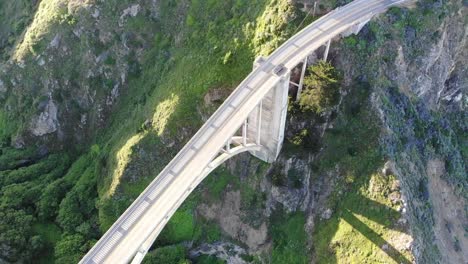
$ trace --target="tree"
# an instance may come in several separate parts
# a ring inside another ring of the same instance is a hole
[[[78,234],[70,235],[62,236],[62,239],[56,244],[55,249],[55,263],[78,263],[82,256],[86,251],[82,251],[82,247],[85,243],[84,237]]]
[[[13,262],[19,262],[30,257],[32,249],[28,247],[28,240],[31,235],[31,229],[33,218],[33,216],[27,214],[23,211],[4,208],[0,208],[0,259],[4,259]]]
[[[299,105],[303,111],[311,110],[317,113],[321,113],[327,110],[336,104],[339,98],[340,76],[334,67],[329,63],[321,60],[319,63],[308,68],[310,74],[304,78],[304,90],[299,101]]]

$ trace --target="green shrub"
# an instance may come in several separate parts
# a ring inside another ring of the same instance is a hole
[[[177,211],[171,218],[161,233],[158,238],[158,244],[165,245],[176,244],[184,241],[188,241],[192,239],[195,231],[193,215],[190,211]]]
[[[33,218],[34,217],[21,210],[6,209],[2,207],[0,209],[0,243],[1,247],[7,250],[0,252],[0,258],[10,262],[16,262],[21,259],[28,259],[32,253],[28,245],[28,238],[30,237]]]
[[[194,263],[197,264],[225,264],[226,262],[226,261],[219,259],[214,256],[208,255],[202,255],[196,259]]]
[[[78,263],[82,256],[82,255],[87,252],[83,250],[83,246],[85,243],[85,239],[82,235],[77,234],[73,235],[66,235],[56,244],[55,249],[55,263],[59,264],[74,263]]]
[[[299,104],[302,110],[311,110],[317,113],[323,112],[329,109],[336,104],[339,98],[340,78],[339,74],[331,64],[321,60],[319,63],[308,68],[310,74],[304,78],[304,90],[299,101]]]
[[[281,210],[277,210],[272,216],[270,226],[270,232],[273,242],[273,250],[271,260],[271,264],[280,264],[287,263],[304,264],[309,263],[308,254],[305,252],[307,239],[305,229],[305,217],[303,213],[296,213],[289,215]]]
[[[185,248],[181,244],[176,246],[169,246],[155,249],[147,254],[144,259],[143,264],[163,264],[167,263],[176,264],[187,264],[191,263],[186,257],[187,253]]]

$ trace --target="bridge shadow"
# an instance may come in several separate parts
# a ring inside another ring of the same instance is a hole
[[[387,229],[397,230],[401,232],[405,232],[392,225],[398,219],[399,213],[395,210],[385,205],[369,199],[363,196],[356,196],[351,203],[360,202],[358,208],[348,205],[351,201],[344,202],[344,206],[339,204],[340,208],[330,220],[320,220],[326,222],[324,232],[314,233],[314,235],[321,235],[320,241],[323,245],[313,245],[321,248],[315,251],[320,261],[316,263],[325,263],[329,264],[338,262],[336,249],[346,243],[339,238],[335,239],[336,235],[342,236],[338,232],[344,222],[350,225],[352,229],[352,233],[355,231],[364,237],[397,263],[409,264],[414,263],[382,237],[382,234],[377,233],[372,226],[362,221],[356,216],[364,217],[378,225],[380,225]],[[388,219],[378,215],[383,213],[391,215]],[[327,250],[323,250],[325,244]],[[359,245],[352,245],[355,247],[359,247]],[[357,234],[350,234],[354,236]]]
[[[373,230],[367,225],[356,217],[352,211],[345,209],[341,215],[342,219],[352,226],[356,230],[370,241],[381,249],[385,246],[388,247],[382,252],[384,252],[397,263],[410,264],[412,263],[402,254],[394,247],[390,244],[377,233]]]

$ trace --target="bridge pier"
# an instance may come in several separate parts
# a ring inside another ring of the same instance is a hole
[[[310,56],[306,56],[303,62],[301,74],[296,97],[296,102],[298,102],[300,98],[300,96],[302,92],[303,87],[304,79],[308,64],[308,57]]]
[[[274,162],[278,156],[282,147],[284,138],[284,132],[287,114],[289,85],[290,73],[288,72],[281,80],[279,83],[270,90],[259,104],[251,113],[248,118],[247,134],[247,138],[251,139],[255,139],[257,144],[262,146],[267,150],[254,151],[250,151],[252,155],[266,162]]]

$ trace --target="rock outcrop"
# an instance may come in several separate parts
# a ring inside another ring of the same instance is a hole
[[[56,132],[59,124],[57,118],[57,106],[52,100],[48,100],[44,107],[44,110],[37,117],[33,118],[31,125],[31,132],[36,136],[41,136],[55,132]]]

